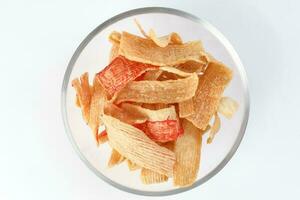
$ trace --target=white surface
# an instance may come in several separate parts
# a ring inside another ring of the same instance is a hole
[[[60,91],[64,72],[68,62],[74,51],[84,37],[97,25],[114,15],[129,9],[146,6],[163,6],[181,9],[206,19],[218,28],[231,42],[239,54],[247,70],[250,84],[251,106],[250,119],[244,140],[234,157],[220,173],[202,186],[191,191],[174,196],[165,197],[165,199],[281,199],[299,199],[300,139],[299,116],[300,93],[299,42],[300,28],[298,24],[300,1],[273,1],[269,0],[259,1],[222,0],[198,1],[141,1],[83,1],[79,2],[69,1],[51,1],[45,2],[29,1],[0,1],[0,80],[1,98],[0,173],[0,200],[27,199],[73,199],[141,199],[141,197],[120,191],[107,184],[94,175],[81,161],[71,147],[63,128],[60,110]],[[142,197],[143,200],[151,197]]]

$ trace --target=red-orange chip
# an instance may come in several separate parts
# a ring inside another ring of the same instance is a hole
[[[97,74],[97,76],[102,85],[111,97],[114,93],[119,91],[120,90],[125,87],[128,82],[134,80],[141,75],[146,71],[151,70],[158,69],[158,66],[150,65],[152,64],[147,64],[129,60],[122,56],[118,56],[103,70]]]
[[[143,123],[133,125],[137,128],[141,130],[152,140],[156,142],[167,142],[176,140],[177,138],[183,134],[183,129],[181,125],[179,120],[171,120],[167,119],[169,120],[159,121],[147,121]]]

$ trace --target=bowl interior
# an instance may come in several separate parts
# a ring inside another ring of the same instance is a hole
[[[90,130],[83,120],[80,109],[75,106],[75,92],[71,85],[71,80],[79,76],[85,72],[89,72],[91,82],[94,75],[105,67],[108,63],[109,53],[111,46],[108,40],[108,35],[113,31],[126,31],[131,33],[141,35],[134,23],[134,18],[138,19],[147,32],[152,27],[160,36],[171,32],[175,32],[179,33],[184,41],[197,40],[201,40],[206,50],[210,53],[217,59],[229,66],[234,72],[234,76],[224,95],[229,96],[238,101],[239,105],[239,109],[233,119],[229,120],[221,116],[221,129],[215,138],[212,144],[206,145],[206,136],[204,137],[202,147],[200,169],[195,185],[198,185],[208,179],[223,167],[233,154],[239,143],[244,132],[245,125],[245,121],[248,116],[248,101],[246,81],[243,69],[237,56],[227,40],[222,39],[217,31],[205,22],[192,20],[191,17],[181,16],[171,13],[165,13],[149,12],[151,13],[137,14],[117,19],[105,25],[103,30],[99,29],[93,33],[93,39],[90,35],[86,45],[78,48],[77,55],[73,59],[74,63],[71,63],[70,76],[66,76],[66,90],[63,94],[65,100],[63,106],[66,128],[71,140],[84,162],[99,176],[110,183],[126,191],[149,195],[166,194],[182,191],[187,189],[175,189],[172,184],[172,179],[165,183],[150,185],[143,185],[140,180],[139,175],[140,171],[129,171],[125,162],[115,167],[108,169],[107,164],[111,150],[110,146],[107,143],[98,147],[96,146]]]

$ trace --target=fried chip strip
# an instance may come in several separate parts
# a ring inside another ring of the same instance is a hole
[[[198,129],[190,122],[184,119],[183,121],[184,134],[180,137],[176,141],[174,149],[176,157],[176,162],[174,166],[174,178],[173,176],[174,185],[184,187],[191,185],[195,182],[199,168],[200,162],[201,149],[202,137],[202,131]]]
[[[143,132],[136,128],[117,119],[107,115],[103,115],[102,119],[105,125],[109,140],[109,142],[114,149],[115,149],[123,156],[140,166],[168,176],[169,177],[173,175],[173,166],[175,162],[175,154],[171,151],[166,148],[160,146],[147,137]]]
[[[108,163],[108,167],[110,168],[121,163],[126,159],[114,149],[113,149],[111,153],[111,155]]]
[[[96,77],[95,77],[93,81],[93,94],[91,100],[89,116],[89,122],[88,124],[91,129],[96,140],[97,144],[99,144],[98,131],[99,126],[101,125],[100,116],[103,112],[106,99],[105,91],[104,90]]]
[[[121,39],[121,33],[117,32],[118,31],[114,31],[110,33],[109,37],[109,41],[114,44],[119,44]]]
[[[174,74],[178,75],[182,77],[188,77],[194,74],[192,73],[185,72],[179,69],[173,67],[167,66],[161,66],[159,69],[165,72],[173,73]]]
[[[134,21],[137,27],[140,32],[145,38],[149,38],[149,37],[146,33],[137,19],[135,17]]]
[[[195,112],[191,115],[186,118],[194,124],[197,128],[204,130],[208,124],[211,118],[217,110],[220,100],[222,96],[223,92],[230,81],[232,77],[232,71],[224,65],[216,62],[209,63],[209,65],[204,74],[204,75],[200,76],[199,81],[198,88],[194,97],[193,96],[194,108]]]
[[[145,168],[142,168],[140,176],[141,179],[144,184],[151,184],[164,182],[168,180],[168,177],[166,176],[153,171]],[[160,145],[167,148],[172,151],[174,150],[174,142],[170,142]]]
[[[80,82],[78,78],[77,78],[72,81],[72,86],[75,88],[77,97],[78,97],[79,103],[79,104],[81,107],[83,117],[86,123],[90,122],[89,121],[90,104],[91,100],[91,95],[92,91],[90,90],[88,74],[87,72],[80,76]]]
[[[145,72],[145,74],[143,79],[146,80],[157,80],[158,78],[162,73],[162,71],[160,70],[153,70]]]
[[[133,61],[131,61],[122,56],[118,56],[103,70],[96,75],[99,80],[101,84],[108,93],[110,95],[112,95],[120,90],[125,87],[127,83],[135,79],[146,71],[151,70],[158,69],[158,67],[153,65],[141,63]]]
[[[197,88],[198,82],[198,77],[196,73],[194,73],[188,77],[183,79],[162,81],[133,81],[127,84],[127,86],[118,93],[116,97],[116,102],[117,104],[125,101],[129,101],[145,103],[175,103],[184,101],[192,98],[195,94]]]
[[[176,33],[174,33],[174,32],[168,35],[163,36],[159,37],[158,37],[153,29],[150,29],[148,35],[151,40],[158,46],[161,47],[165,47],[169,45],[170,44],[182,44],[182,40],[180,36]]]
[[[214,122],[211,128],[209,133],[209,137],[207,139],[207,144],[211,144],[216,134],[220,129],[221,123],[220,119],[217,113],[216,112],[214,116],[215,116]]]
[[[130,171],[133,171],[141,168],[141,167],[127,159],[127,164]]]
[[[118,51],[119,53],[119,44],[117,43],[113,43],[110,51],[109,59],[109,63],[116,58],[119,54]]]
[[[222,97],[219,104],[218,108],[218,112],[222,114],[227,118],[229,119],[233,117],[234,114],[237,110],[239,106],[237,102],[231,98],[229,97]]]
[[[200,58],[201,62],[189,61],[186,62],[178,65],[176,68],[182,71],[191,73],[195,72],[199,74],[203,73],[207,67],[209,62],[209,59],[205,56],[203,56]]]
[[[120,48],[119,53],[124,56],[128,59],[144,63],[160,66],[174,66],[187,61],[192,60],[198,62],[202,62],[201,57],[204,51],[202,45],[200,41],[195,41],[183,44],[179,44],[169,45],[165,47],[160,47],[155,44],[152,40],[146,39],[123,31],[120,42]]]
[[[195,110],[194,109],[193,99],[192,98],[185,101],[181,102],[178,103],[179,109],[179,117],[181,118],[185,118],[193,114],[194,114]]]

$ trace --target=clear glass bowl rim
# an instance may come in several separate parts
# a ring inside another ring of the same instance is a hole
[[[73,55],[67,67],[63,81],[61,95],[61,108],[63,121],[66,133],[73,147],[82,161],[86,164],[87,167],[103,180],[113,186],[121,190],[138,195],[151,196],[161,196],[172,195],[187,191],[197,187],[207,181],[219,172],[230,160],[238,148],[244,136],[249,116],[250,104],[247,76],[242,63],[238,55],[230,43],[221,32],[220,32],[212,25],[206,21],[186,12],[172,8],[160,7],[144,7],[127,11],[117,15],[107,20],[94,29],[80,44]],[[110,179],[93,167],[81,152],[73,137],[67,118],[66,97],[68,84],[73,67],[82,51],[95,36],[107,27],[118,21],[131,16],[142,14],[148,14],[150,13],[162,13],[174,15],[188,19],[200,24],[209,30],[216,37],[221,41],[232,57],[237,66],[243,83],[245,101],[245,107],[244,116],[238,136],[229,152],[221,162],[212,171],[189,187],[180,188],[176,188],[166,191],[144,191],[130,188],[120,184]]]

